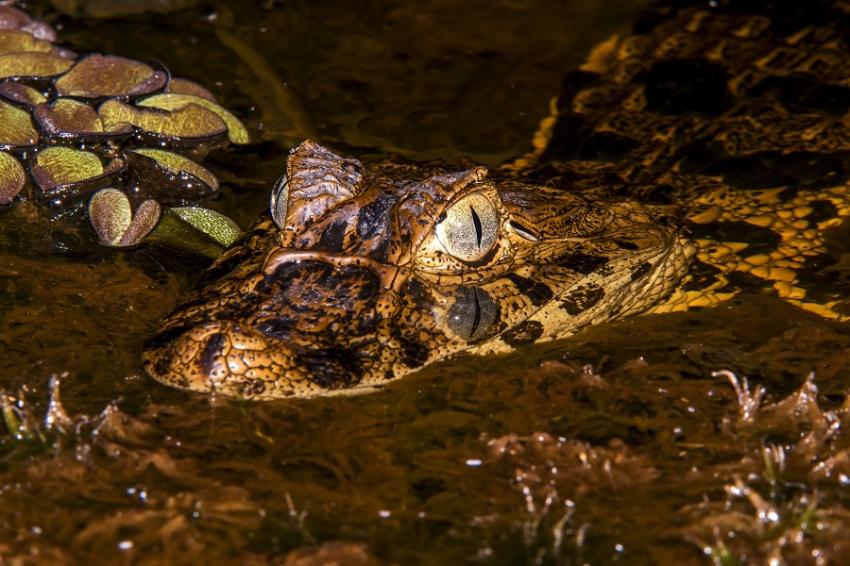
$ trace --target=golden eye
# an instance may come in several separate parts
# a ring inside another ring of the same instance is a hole
[[[480,261],[491,251],[497,239],[500,227],[498,211],[489,199],[480,193],[472,193],[462,198],[445,211],[445,217],[436,227],[436,236],[447,252],[459,260],[468,263],[472,263]]]
[[[270,211],[272,218],[277,226],[282,229],[284,228],[288,206],[289,190],[288,176],[284,173],[274,186],[271,193],[270,202]]]

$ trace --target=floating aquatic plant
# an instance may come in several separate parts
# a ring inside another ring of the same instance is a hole
[[[160,218],[161,212],[160,204],[153,200],[147,200],[141,203],[137,209],[133,211],[129,200],[123,192],[108,187],[96,193],[90,201],[88,210],[90,219],[97,233],[101,243],[111,246],[124,247],[136,245],[152,230]]]
[[[55,206],[84,206],[87,195],[102,189],[88,201],[91,222],[102,244],[113,246],[137,245],[150,233],[162,216],[170,219],[157,235],[157,241],[210,255],[235,237],[238,226],[218,213],[178,211],[163,215],[162,205],[189,206],[220,191],[217,177],[195,160],[222,143],[245,144],[250,141],[247,130],[237,117],[219,104],[207,89],[187,79],[173,78],[164,68],[122,57],[95,53],[82,57],[55,44],[56,34],[50,27],[13,8],[0,5],[0,151],[0,202],[2,206],[21,196],[50,201]],[[173,242],[173,238],[191,237],[192,230],[204,242]],[[175,228],[177,221],[191,230]],[[192,157],[180,153],[191,148]]]

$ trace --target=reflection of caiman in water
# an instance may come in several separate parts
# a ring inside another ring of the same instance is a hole
[[[728,2],[712,9],[694,8],[654,12],[639,23],[635,35],[613,38],[596,47],[582,68],[566,77],[563,93],[535,139],[538,150],[497,174],[480,167],[457,172],[436,166],[382,162],[364,165],[307,141],[291,153],[285,177],[273,191],[271,217],[263,218],[212,266],[199,287],[164,323],[145,353],[145,369],[159,381],[180,387],[250,398],[317,395],[375,386],[458,352],[507,352],[517,345],[564,337],[584,326],[651,309],[661,312],[718,303],[745,289],[768,290],[804,308],[836,318],[844,307],[838,292],[818,279],[831,263],[823,234],[849,212],[846,188],[850,144],[848,14],[839,6]]]

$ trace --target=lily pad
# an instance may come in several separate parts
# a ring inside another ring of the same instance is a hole
[[[29,147],[38,143],[39,139],[39,135],[33,124],[29,113],[6,102],[0,101],[0,145],[11,147]]]
[[[207,89],[196,82],[181,78],[172,78],[169,82],[165,89],[166,93],[193,95],[206,99],[214,103],[217,103],[215,96]]]
[[[13,156],[5,152],[0,152],[0,204],[7,204],[17,195],[24,186],[26,177],[24,168],[18,160]]]
[[[50,77],[62,74],[74,65],[75,60],[52,53],[8,53],[0,55],[0,78],[27,77]]]
[[[98,113],[106,129],[112,129],[122,123],[130,124],[144,131],[163,136],[181,139],[201,139],[210,138],[224,134],[227,130],[227,126],[217,114],[197,104],[190,104],[176,111],[138,108],[113,99],[104,102],[99,108]]]
[[[165,93],[152,96],[138,102],[138,106],[156,108],[172,111],[179,111],[193,104],[203,107],[213,112],[224,121],[227,127],[229,140],[235,144],[246,144],[251,141],[247,130],[238,118],[218,104],[205,98],[189,94]]]
[[[0,81],[0,95],[8,100],[25,106],[32,107],[47,102],[47,98],[40,92],[34,88],[11,80]]]
[[[53,47],[50,42],[38,39],[34,37],[29,33],[24,31],[10,30],[0,30],[0,53],[10,53],[33,52],[50,53]]]
[[[102,244],[110,246],[123,247],[135,245],[142,241],[156,225],[161,215],[161,207],[156,201],[146,200],[138,207],[134,214],[131,208],[130,201],[124,193],[114,188],[107,188],[99,191],[93,195],[89,203],[88,210],[90,221]]]
[[[199,207],[177,207],[166,210],[159,223],[149,236],[149,240],[157,241],[164,245],[190,253],[205,256],[213,259],[217,257],[234,241],[240,232],[238,225],[227,217],[217,212]]]
[[[89,183],[94,184],[120,172],[125,166],[124,160],[119,158],[112,159],[105,168],[99,158],[95,153],[64,147],[55,146],[41,150],[32,161],[30,167],[33,178],[44,193],[49,194],[60,192],[70,186]]]
[[[98,98],[112,96],[137,96],[162,90],[167,82],[167,74],[140,62],[116,56],[93,54],[84,58],[71,70],[56,81],[55,86],[59,95],[89,98]]]

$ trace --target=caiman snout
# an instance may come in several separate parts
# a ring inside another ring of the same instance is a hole
[[[145,352],[143,364],[145,371],[162,383],[194,391],[211,393],[220,392],[230,396],[253,397],[269,395],[286,396],[285,387],[289,380],[281,380],[281,376],[290,373],[296,378],[297,370],[285,368],[290,358],[278,346],[270,348],[265,337],[256,332],[227,321],[212,322],[189,328],[169,331],[167,336],[157,335],[151,339]]]

